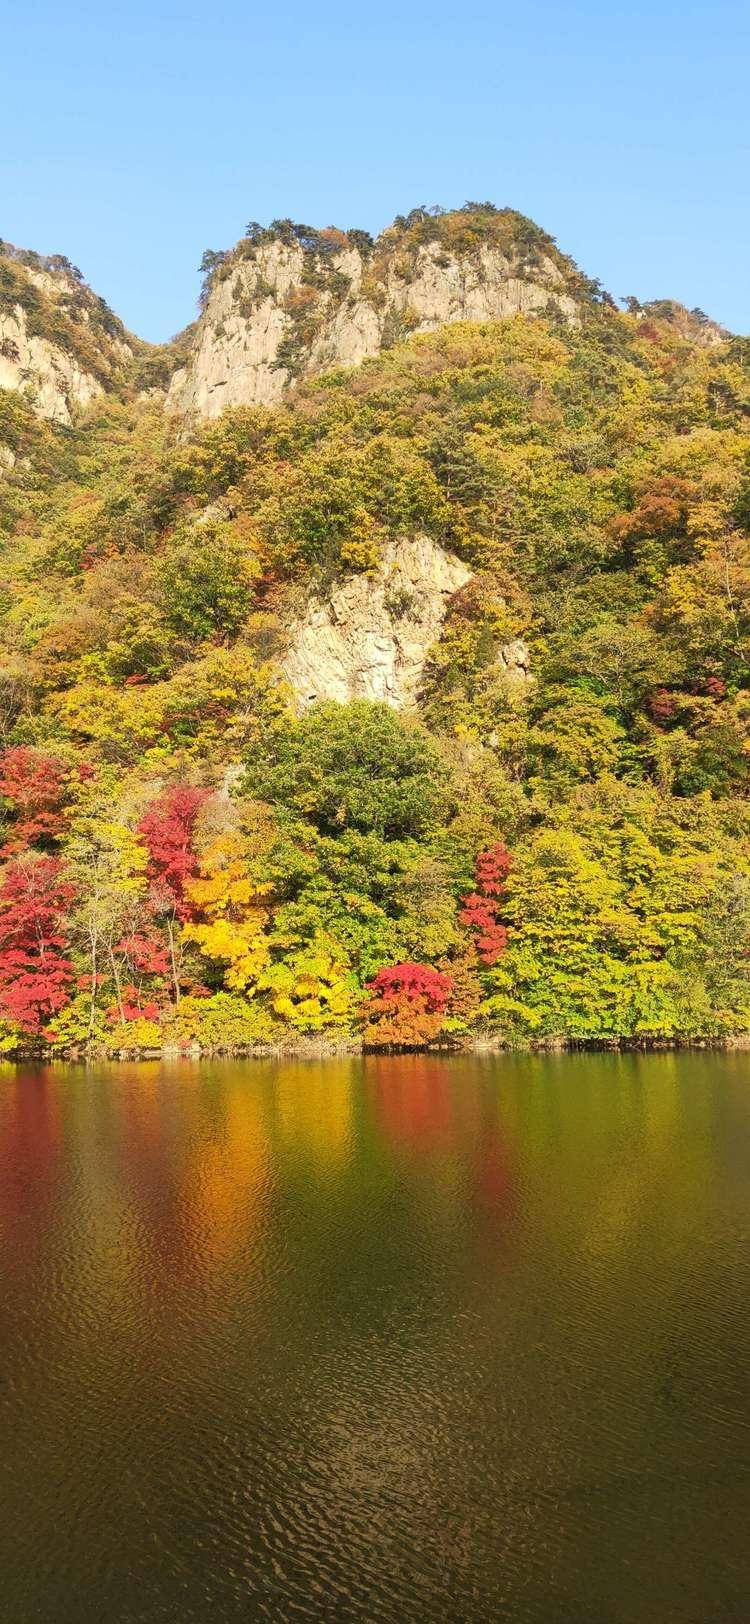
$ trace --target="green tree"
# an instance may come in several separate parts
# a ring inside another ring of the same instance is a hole
[[[254,583],[259,572],[257,563],[246,542],[227,525],[212,521],[178,533],[171,543],[157,571],[157,589],[167,622],[176,634],[194,643],[210,640],[230,641],[237,634],[248,614],[253,600]]]
[[[246,789],[257,798],[299,814],[323,835],[337,836],[346,830],[377,834],[390,841],[423,837],[447,819],[452,805],[449,772],[437,747],[420,724],[402,719],[384,704],[358,700],[348,706],[332,702],[318,705],[299,721],[277,731],[265,749],[262,744],[247,763]]]

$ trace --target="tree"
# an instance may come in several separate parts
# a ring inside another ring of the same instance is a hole
[[[227,988],[244,991],[256,983],[269,958],[269,946],[266,931],[270,915],[264,902],[271,890],[270,883],[259,883],[251,876],[245,842],[239,832],[230,830],[219,836],[199,858],[199,875],[185,882],[185,893],[198,918],[183,927],[183,939],[195,942],[204,956],[225,966],[224,979]]]
[[[62,808],[64,770],[59,760],[50,754],[25,745],[19,745],[6,750],[0,757],[0,794],[8,805],[12,820],[9,836],[0,854],[6,857],[31,845],[40,843],[48,845],[56,840],[64,827]]]
[[[67,868],[74,882],[77,900],[70,921],[72,941],[86,954],[89,989],[89,1041],[93,1035],[96,1019],[98,988],[105,979],[112,980],[120,1021],[126,1019],[124,981],[130,957],[128,939],[136,934],[145,902],[147,855],[144,843],[126,825],[107,815],[105,809],[99,807],[79,822],[66,850]],[[168,961],[164,958],[163,968],[167,971]]]
[[[194,843],[196,820],[210,793],[207,789],[189,785],[176,785],[153,802],[140,821],[137,832],[144,839],[148,852],[147,872],[150,900],[154,916],[163,919],[167,933],[174,1000],[178,1003],[181,995],[180,980],[182,957],[179,926],[194,917],[194,905],[189,896],[187,886],[198,875],[198,859]]]
[[[195,643],[216,639],[228,641],[236,635],[248,615],[253,599],[254,585],[259,569],[246,541],[226,524],[210,521],[176,535],[157,571],[157,585],[166,622],[176,634]]]
[[[362,700],[346,705],[330,702],[318,705],[300,721],[277,731],[272,741],[272,754],[261,748],[249,760],[246,787],[260,799],[300,813],[319,833],[335,837],[350,829],[377,834],[389,841],[424,837],[447,816],[450,805],[449,774],[437,747],[420,725],[401,719],[386,705]]]
[[[386,706],[363,701],[349,705],[323,704],[291,726],[288,719],[270,730],[251,753],[243,788],[271,805],[279,831],[268,863],[277,899],[275,933],[298,948],[322,932],[339,943],[353,969],[363,981],[385,962],[405,960],[421,950],[440,957],[456,944],[455,888],[440,846],[442,827],[453,811],[453,784],[440,751],[418,724],[402,719]]]
[[[444,1015],[443,1031],[453,1033],[465,1033],[473,1027],[479,1018],[484,997],[484,991],[480,977],[481,965],[474,946],[466,946],[453,955],[449,961],[444,961],[437,967],[449,975],[452,984]]]
[[[229,256],[226,250],[220,251],[209,249],[205,249],[202,255],[199,270],[203,278],[199,299],[200,308],[204,309],[208,300],[215,272],[225,263]]]
[[[708,899],[703,921],[702,939],[693,959],[692,972],[706,987],[706,1019],[718,1031],[747,1030],[750,1025],[750,876],[746,873],[732,872],[723,875]]]
[[[0,1017],[20,1033],[36,1037],[42,1035],[50,1019],[65,1006],[70,997],[74,972],[68,949],[66,916],[74,896],[73,885],[65,879],[60,859],[27,855],[15,859],[6,866],[0,885]]]
[[[486,1016],[506,1030],[568,1036],[585,1040],[687,1035],[743,1029],[747,1022],[748,984],[746,889],[747,858],[737,850],[738,871],[726,870],[717,837],[722,815],[699,797],[691,805],[665,800],[650,786],[631,787],[611,779],[580,793],[574,807],[561,805],[547,823],[517,843],[508,877],[505,909],[510,928],[507,951],[486,976],[492,990],[483,1008]]]
[[[367,1047],[384,1048],[418,1048],[427,1045],[439,1035],[453,987],[451,976],[428,965],[416,963],[403,963],[381,969],[368,985],[369,999],[363,1007],[363,1039]]]
[[[311,942],[267,967],[258,979],[258,989],[269,993],[271,1006],[276,1016],[285,1021],[295,1030],[306,1032],[347,1024],[353,1012],[356,990],[353,979],[336,943],[322,933],[318,933]]]
[[[503,843],[498,842],[491,848],[478,854],[475,863],[475,891],[464,897],[459,917],[461,922],[471,933],[479,959],[484,966],[495,965],[507,948],[507,927],[500,921],[501,904],[512,859]]]

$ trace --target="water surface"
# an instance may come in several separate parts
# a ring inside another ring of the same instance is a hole
[[[237,1062],[11,1070],[0,1072],[0,1619],[12,1624],[230,1624],[260,1620],[499,1621],[523,1624],[747,1624],[750,1611],[750,1055],[346,1059],[322,1064]]]

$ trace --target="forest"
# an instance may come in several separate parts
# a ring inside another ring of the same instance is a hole
[[[40,421],[20,394],[0,390],[0,439],[10,454],[0,473],[0,1048],[8,1055],[282,1048],[316,1037],[377,1048],[449,1044],[730,1040],[750,1030],[750,341],[707,332],[705,318],[665,302],[623,310],[592,296],[577,322],[521,316],[404,337],[362,367],[302,381],[279,407],[237,407],[187,433],[164,413],[157,364],[94,403],[71,427]],[[352,572],[373,573],[389,539],[424,534],[467,563],[472,578],[451,600],[413,711],[361,699],[299,711],[280,669],[290,622],[306,601]],[[529,647],[529,681],[510,685],[498,653],[513,638]]]

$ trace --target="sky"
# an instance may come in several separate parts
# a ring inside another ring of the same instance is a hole
[[[68,0],[11,0],[4,20],[0,139],[0,236],[21,246],[67,254],[134,332],[153,341],[165,341],[195,317],[202,250],[229,247],[250,221],[286,216],[317,226],[361,227],[376,232],[415,205],[487,199],[530,215],[615,296],[674,297],[750,334],[750,7],[745,0],[632,0],[627,7],[608,0],[500,0],[494,4],[330,3],[169,0]]]

